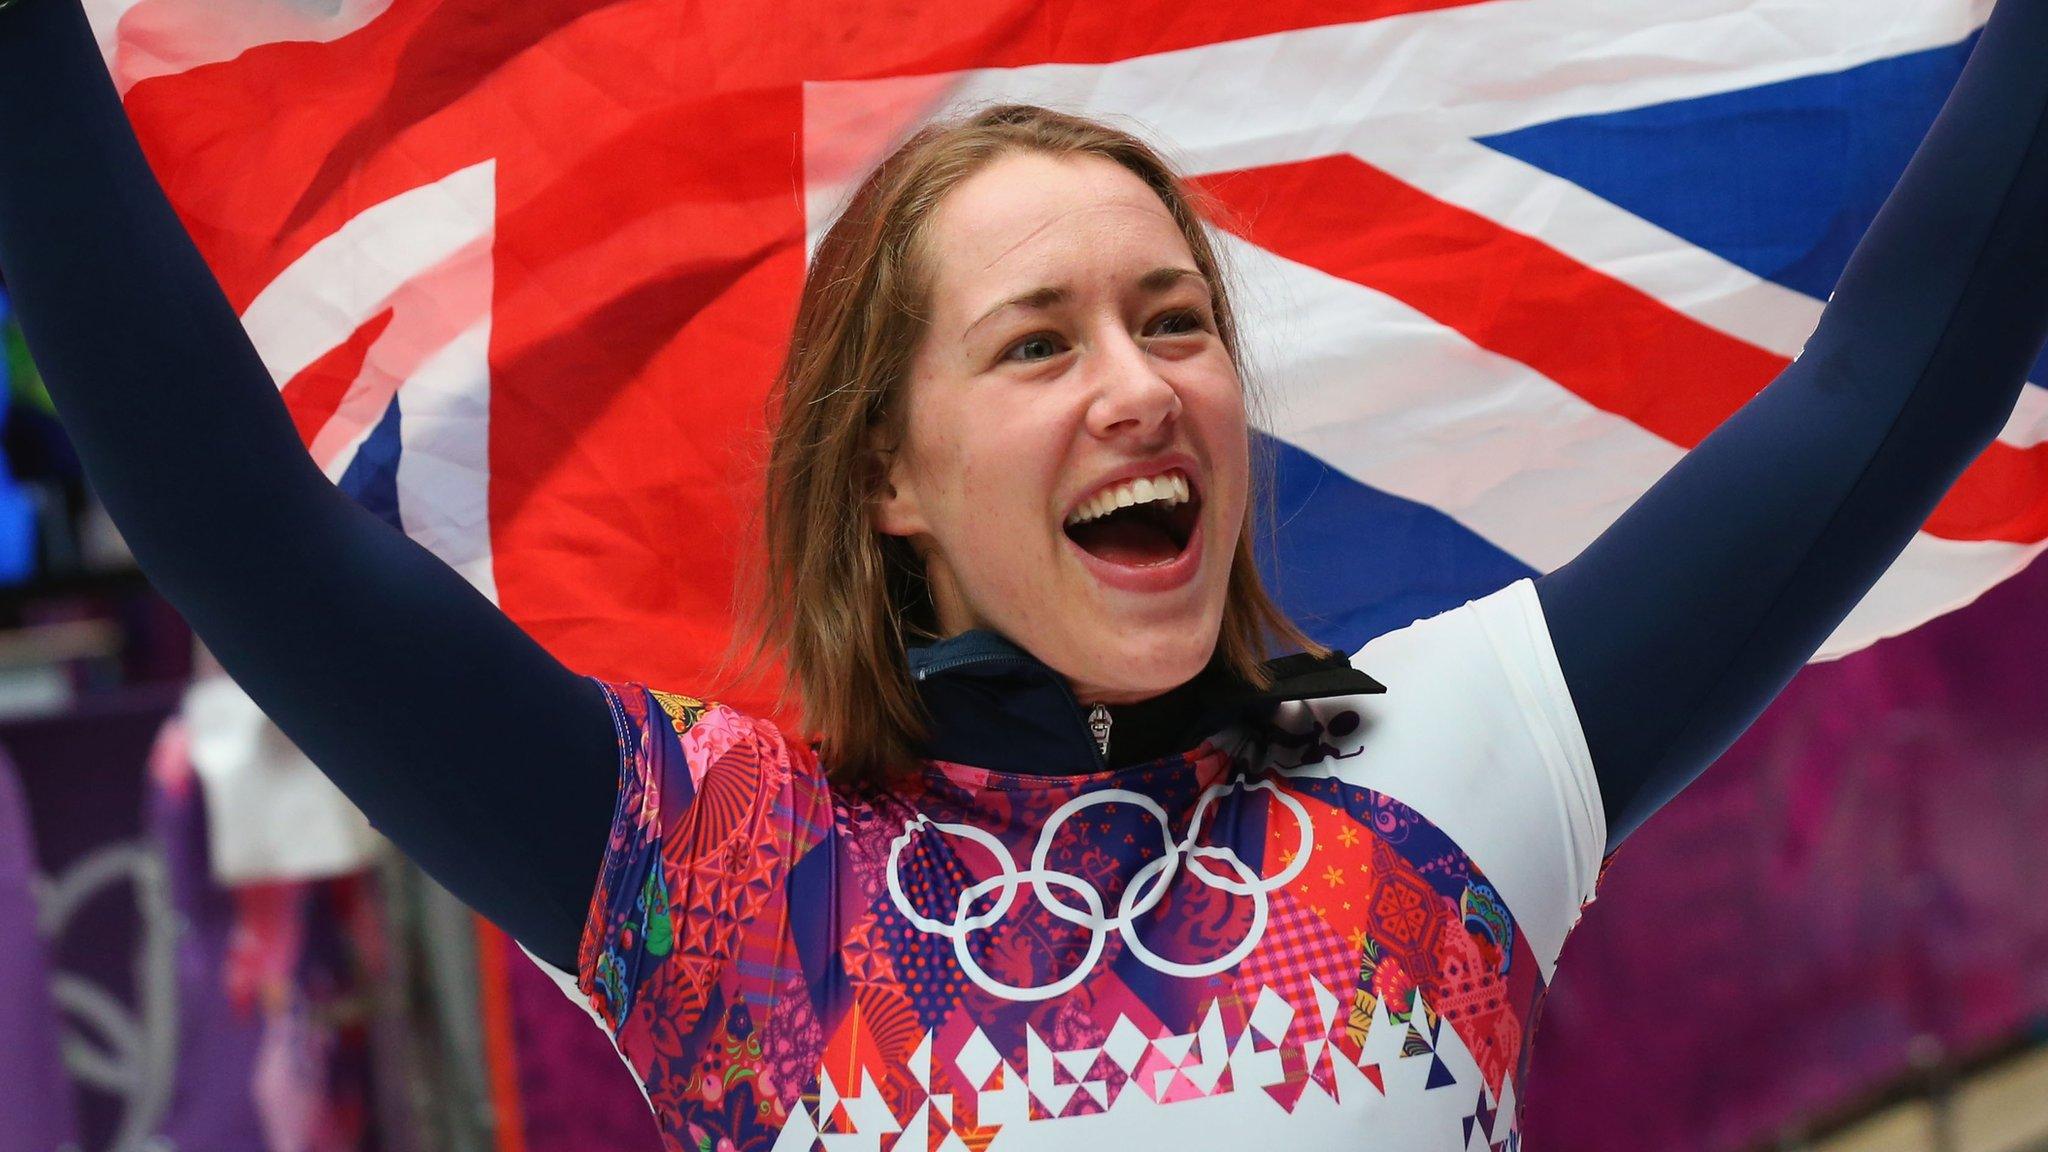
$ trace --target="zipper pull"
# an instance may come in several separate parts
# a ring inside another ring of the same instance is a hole
[[[1099,752],[1106,762],[1112,721],[1110,712],[1106,705],[1098,702],[1092,706],[1087,721],[1088,727],[1096,742]]]

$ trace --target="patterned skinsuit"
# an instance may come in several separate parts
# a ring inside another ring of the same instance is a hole
[[[1358,1148],[1512,1147],[1530,1035],[1562,941],[1593,892],[1606,833],[1596,783],[1531,583],[1527,581],[1373,641],[1357,659],[1391,682],[1387,691],[1287,703],[1243,717],[1178,756],[1077,775],[1024,774],[938,761],[887,795],[829,784],[811,748],[731,709],[630,684],[606,685],[621,738],[621,798],[579,959],[580,986],[645,1088],[670,1147],[811,1147],[817,1135],[880,1138],[879,1147],[1025,1149],[1111,1146]]]

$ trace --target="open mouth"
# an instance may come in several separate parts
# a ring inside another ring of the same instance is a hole
[[[1067,536],[1083,551],[1107,563],[1129,567],[1148,567],[1168,564],[1180,557],[1187,547],[1199,518],[1201,498],[1184,473],[1176,469],[1154,477],[1126,481],[1101,490],[1070,514],[1064,527]]]

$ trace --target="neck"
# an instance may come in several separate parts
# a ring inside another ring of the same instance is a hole
[[[1088,709],[1090,728],[1108,767],[1117,768],[1158,759],[1185,750],[1191,729],[1203,712],[1202,694],[1194,680],[1168,692],[1125,704],[1099,704]]]
[[[1339,655],[1316,657],[1299,654],[1267,663],[1270,689],[1255,689],[1216,660],[1189,682],[1166,693],[1126,705],[1104,705],[1111,733],[1105,756],[1088,724],[1094,706],[1081,704],[1064,678],[998,633],[975,630],[908,652],[909,669],[930,720],[926,756],[1003,772],[1045,776],[1073,775],[1157,760],[1188,751],[1201,740],[1248,714],[1263,714],[1280,700],[1380,692],[1386,690]]]
[[[929,755],[1003,771],[1040,775],[1064,775],[1098,771],[1172,756],[1193,746],[1214,714],[1218,693],[1227,695],[1236,682],[1214,663],[1187,683],[1166,692],[1126,703],[1082,703],[1066,679],[1011,641],[992,631],[976,629],[909,652],[911,670],[931,721]],[[1108,737],[1106,751],[1098,735],[1106,724]]]

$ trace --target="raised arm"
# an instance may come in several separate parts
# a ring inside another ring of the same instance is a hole
[[[609,706],[599,687],[564,668],[452,570],[340,494],[310,462],[265,366],[155,181],[133,137],[77,0],[25,0],[0,12],[0,260],[38,364],[95,487],[151,581],[177,606],[235,679],[382,830],[439,881],[550,962],[571,971],[616,796],[618,754]]]
[[[1814,334],[1795,363],[1681,460],[1576,559],[1535,582],[1603,793],[1611,848],[1693,779],[1747,728],[1896,559],[1961,472],[1989,445],[2009,417],[2048,323],[2048,0],[2000,0],[1944,110],[1851,260]]]

